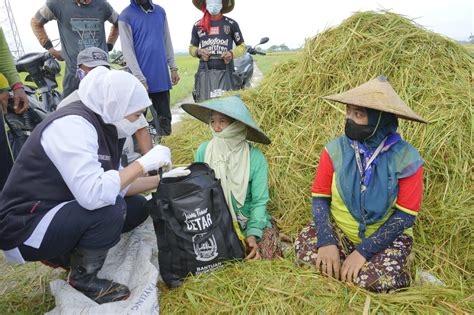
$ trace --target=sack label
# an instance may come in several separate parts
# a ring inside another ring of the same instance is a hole
[[[206,236],[206,233],[201,233],[193,236],[192,239],[194,251],[196,255],[196,260],[203,261],[210,261],[217,257],[218,255],[217,247],[217,243],[213,234]]]
[[[210,91],[210,98],[214,98],[223,96],[226,91],[222,89],[218,88],[219,89],[216,89],[212,91]]]
[[[208,273],[216,270],[224,266],[222,262],[218,262],[212,264],[200,267],[197,267],[195,274],[197,275],[203,273]]]
[[[208,229],[212,224],[211,214],[209,213],[208,212],[208,208],[203,209],[197,208],[191,213],[184,213],[186,226],[187,231],[204,231]]]

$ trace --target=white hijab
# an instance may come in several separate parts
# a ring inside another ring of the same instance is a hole
[[[139,80],[129,73],[124,71],[112,70],[99,66],[90,71],[86,77],[80,82],[78,94],[83,104],[97,114],[101,116],[104,122],[108,124],[117,123],[126,116],[148,107],[151,103],[146,90]]]

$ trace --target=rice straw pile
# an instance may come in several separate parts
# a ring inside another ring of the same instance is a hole
[[[437,312],[474,313],[473,270],[474,263],[473,240],[474,211],[473,192],[473,128],[472,106],[473,60],[465,48],[451,40],[425,29],[405,17],[389,12],[361,12],[355,14],[336,27],[327,30],[306,42],[301,59],[278,66],[255,90],[244,91],[241,95],[256,119],[274,142],[269,146],[262,146],[270,166],[270,197],[269,212],[276,217],[283,232],[295,236],[301,228],[311,220],[310,188],[321,151],[326,143],[343,133],[344,107],[321,99],[322,96],[345,91],[380,75],[384,74],[401,97],[412,109],[431,123],[427,125],[401,120],[399,131],[404,138],[420,151],[425,161],[424,170],[425,184],[423,208],[415,224],[414,266],[413,270],[414,284],[407,290],[392,294],[375,294],[320,276],[313,271],[294,266],[294,254],[289,254],[282,261],[232,264],[222,270],[212,274],[189,278],[182,287],[174,290],[165,290],[161,296],[162,311],[179,312],[250,312],[313,313],[318,311],[339,312]],[[194,152],[201,142],[210,138],[209,127],[193,119],[183,122],[174,135],[166,139],[165,144],[172,148],[174,163],[191,163]],[[419,276],[422,270],[429,271],[445,283],[445,288],[420,283]]]

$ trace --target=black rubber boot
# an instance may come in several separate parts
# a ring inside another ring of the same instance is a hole
[[[97,273],[102,267],[106,257],[108,250],[92,250],[76,248],[72,254],[71,259],[71,269],[68,281],[70,285],[91,299],[100,304],[118,301],[127,299],[130,295],[129,289],[124,285],[105,279],[101,279],[97,278]]]

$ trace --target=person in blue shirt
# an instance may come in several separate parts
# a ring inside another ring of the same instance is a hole
[[[130,5],[123,10],[119,17],[119,26],[121,43],[123,54],[129,69],[147,89],[148,93],[158,117],[158,122],[154,123],[160,136],[171,134],[170,90],[180,79],[175,61],[172,43],[165,10],[160,6],[154,3],[150,0],[131,0]]]

